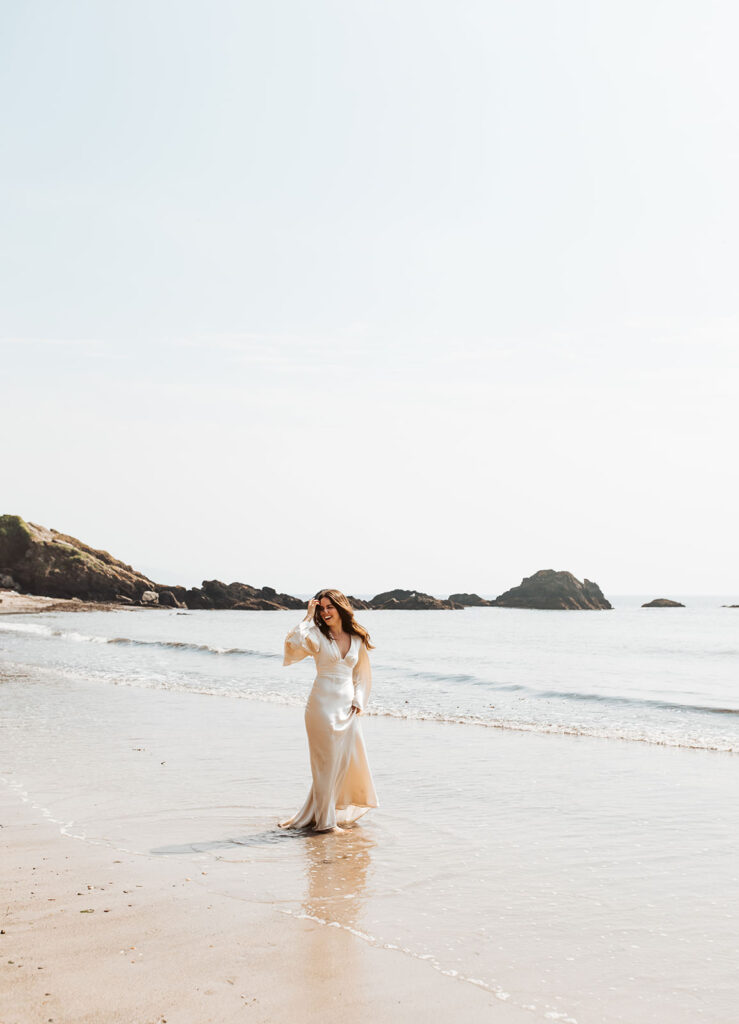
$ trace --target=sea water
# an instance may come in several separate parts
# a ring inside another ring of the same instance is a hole
[[[585,735],[730,752],[739,752],[739,609],[721,607],[721,598],[702,598],[685,608],[643,609],[634,598],[608,612],[574,612],[471,608],[460,611],[370,611],[359,614],[374,642],[372,714],[498,728]],[[109,685],[131,685],[296,704],[304,703],[311,680],[309,672],[281,667],[284,633],[303,616],[298,612],[127,610],[119,612],[49,614],[0,617],[0,650],[6,667],[71,673]]]

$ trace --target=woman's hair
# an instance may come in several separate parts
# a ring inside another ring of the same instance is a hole
[[[370,634],[363,626],[356,622],[353,609],[347,597],[337,589],[322,589],[315,595],[315,599],[320,602],[323,597],[329,599],[336,609],[341,619],[343,630],[349,634],[358,636],[368,649],[375,649],[370,640]],[[329,638],[330,631],[320,615],[319,606],[314,613],[314,621],[317,627]]]

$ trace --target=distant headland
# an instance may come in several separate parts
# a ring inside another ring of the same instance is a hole
[[[106,551],[94,548],[69,535],[26,521],[19,515],[0,515],[0,589],[59,602],[74,601],[73,607],[85,606],[257,610],[305,609],[308,604],[299,598],[277,591],[271,587],[256,587],[240,582],[224,583],[218,580],[206,580],[197,588],[157,583]],[[600,610],[612,607],[597,584],[587,579],[581,582],[569,572],[548,569],[539,571],[492,601],[473,593],[456,593],[441,599],[417,590],[394,589],[380,593],[368,601],[349,596],[355,609],[398,610],[460,609],[467,607],[492,607],[567,610]],[[14,610],[27,610],[22,604]]]

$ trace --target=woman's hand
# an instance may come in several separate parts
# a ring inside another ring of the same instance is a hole
[[[309,619],[314,620],[315,616],[315,611],[318,605],[318,600],[314,598],[309,600],[306,614],[305,619]]]

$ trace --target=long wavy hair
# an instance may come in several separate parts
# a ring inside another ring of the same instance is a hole
[[[349,634],[358,636],[368,649],[374,649],[374,645],[370,641],[370,635],[366,628],[357,622],[354,617],[354,611],[348,599],[341,591],[334,589],[322,589],[314,597],[319,602],[323,598],[330,600],[340,616],[343,630]],[[314,615],[314,623],[326,637],[330,639],[330,632],[321,615],[319,605],[316,609]]]

